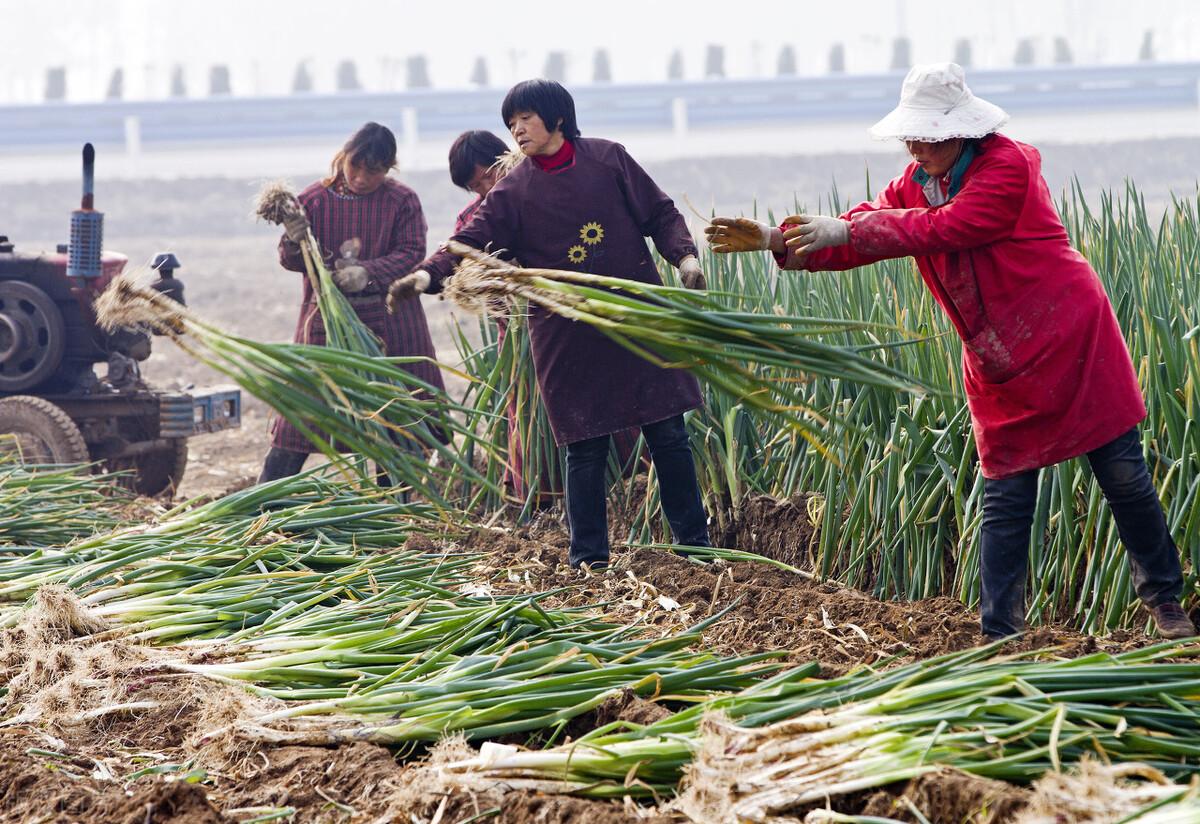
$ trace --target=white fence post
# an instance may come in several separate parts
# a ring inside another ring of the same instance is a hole
[[[687,137],[688,127],[687,100],[681,97],[674,97],[671,102],[671,111],[672,127],[674,135],[678,140]]]
[[[414,168],[416,161],[416,151],[419,138],[418,129],[418,119],[416,107],[402,107],[401,114],[401,119],[403,154],[402,165],[406,168]]]
[[[124,140],[126,155],[132,158],[136,158],[141,152],[141,141],[140,118],[136,115],[128,115],[124,117]]]

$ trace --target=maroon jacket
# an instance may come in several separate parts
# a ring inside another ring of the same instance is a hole
[[[673,265],[697,250],[682,217],[671,200],[620,145],[603,139],[575,139],[575,164],[561,171],[547,172],[528,160],[518,165],[489,192],[466,226],[452,238],[475,248],[505,249],[525,266],[583,271],[652,283],[661,282],[645,238],[651,237],[661,254]],[[684,370],[659,368],[589,326],[530,306],[529,326],[536,374],[556,441],[561,445],[617,432],[626,428],[660,421],[699,406],[702,400],[697,380]],[[439,291],[442,280],[451,275],[457,257],[440,251],[420,266],[432,275],[431,291]]]
[[[344,241],[357,236],[362,242],[359,259],[371,278],[365,291],[348,296],[359,318],[381,339],[386,355],[436,357],[421,301],[416,297],[401,301],[394,315],[389,315],[385,306],[389,283],[411,271],[425,253],[427,226],[418,197],[412,189],[390,178],[378,189],[368,196],[341,195],[317,181],[298,195],[329,266]],[[294,339],[298,343],[326,345],[325,330],[308,277],[303,278],[303,299]],[[314,448],[306,438],[280,417],[273,430],[273,446],[310,453]],[[289,271],[305,271],[299,247],[284,236],[279,245],[280,263]],[[440,388],[444,386],[439,368],[429,363],[418,363],[404,367],[421,379]]]

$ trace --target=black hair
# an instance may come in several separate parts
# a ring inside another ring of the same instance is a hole
[[[552,132],[559,128],[565,138],[572,139],[580,136],[580,131],[577,125],[574,100],[568,91],[559,82],[543,79],[534,79],[521,82],[511,88],[503,100],[501,114],[506,127],[517,112],[534,112],[540,117],[548,131]]]
[[[506,152],[508,147],[502,139],[490,131],[482,130],[470,130],[459,135],[450,148],[448,157],[451,180],[456,186],[466,189],[478,166],[489,168]]]
[[[331,176],[325,184],[330,186],[342,173],[342,165],[348,159],[353,166],[361,167],[374,172],[390,170],[397,165],[397,144],[393,132],[387,127],[375,122],[367,122],[352,135],[334,157],[331,166]]]

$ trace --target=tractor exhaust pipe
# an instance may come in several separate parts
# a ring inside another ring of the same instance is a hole
[[[94,167],[95,153],[93,145],[87,142],[83,149],[83,189],[80,209],[72,213],[71,220],[67,275],[71,277],[90,279],[100,277],[102,273],[101,261],[103,230],[103,214],[94,210]]]
[[[94,166],[95,152],[92,143],[86,143],[83,149],[83,182],[81,206],[81,211],[92,211],[94,207]]]

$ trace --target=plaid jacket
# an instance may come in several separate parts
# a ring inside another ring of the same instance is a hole
[[[343,242],[357,236],[362,244],[358,258],[370,276],[365,291],[348,296],[360,319],[381,339],[387,355],[435,357],[435,351],[419,296],[401,302],[393,316],[386,309],[387,288],[394,280],[410,273],[425,255],[427,226],[416,192],[389,177],[379,189],[367,196],[341,195],[317,181],[298,195],[329,266]],[[304,277],[302,304],[294,338],[295,342],[326,345],[326,333],[310,282]],[[279,417],[273,427],[273,446],[308,453],[314,449],[311,443],[295,428]],[[290,271],[305,272],[299,246],[284,236],[279,244],[280,264]],[[445,388],[438,367],[422,363],[406,367],[415,375],[434,386]]]

